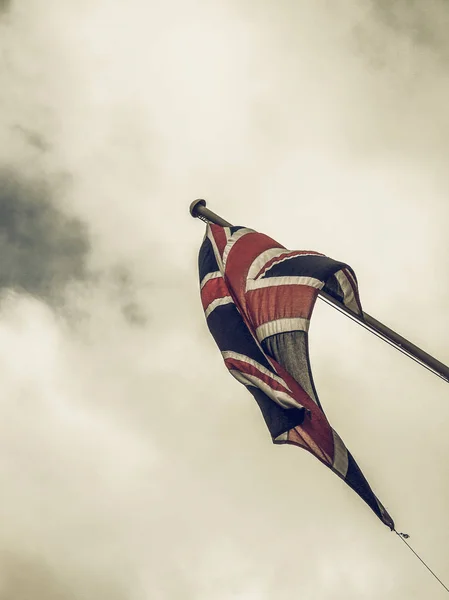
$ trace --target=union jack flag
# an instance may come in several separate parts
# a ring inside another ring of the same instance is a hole
[[[205,237],[199,253],[199,266],[201,298],[209,329],[219,348],[229,372],[248,389],[258,403],[274,443],[298,445],[311,453],[347,483],[371,508],[384,524],[394,530],[394,522],[372,490],[354,459],[339,436],[329,424],[316,393],[310,366],[308,344],[308,329],[314,305],[320,289],[327,292],[356,314],[363,315],[359,297],[356,275],[349,266],[312,251],[290,251],[266,235],[244,227],[223,227],[208,223]]]

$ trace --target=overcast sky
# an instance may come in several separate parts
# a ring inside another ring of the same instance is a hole
[[[289,600],[293,595],[309,600],[444,598],[444,592],[394,534],[381,524],[355,493],[311,456],[296,447],[274,447],[254,399],[227,372],[206,326],[198,291],[197,256],[205,225],[189,217],[188,204],[199,196],[227,220],[265,232],[290,249],[314,249],[351,264],[358,276],[364,309],[448,364],[449,360],[448,208],[449,102],[449,8],[444,0],[253,1],[249,0],[127,0],[1,0],[0,17],[0,600]],[[449,580],[448,385],[319,301],[310,330],[312,362],[318,393],[328,416],[402,532],[443,579]]]

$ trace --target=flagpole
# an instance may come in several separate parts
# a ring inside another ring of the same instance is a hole
[[[343,304],[325,292],[319,291],[319,298],[331,305],[338,310],[394,347],[449,383],[449,367],[433,357],[417,346],[364,311],[361,317],[346,308]],[[207,208],[206,207],[206,201],[201,198],[192,202],[190,206],[190,213],[193,217],[225,227],[230,227],[233,225]]]

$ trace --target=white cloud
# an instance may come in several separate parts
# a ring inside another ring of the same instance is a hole
[[[392,29],[393,15],[373,10],[370,2],[352,2],[343,10],[324,2],[237,3],[167,2],[163,4],[24,0],[0,18],[0,155],[0,162],[28,176],[44,176],[54,187],[57,208],[86,222],[92,243],[87,265],[104,276],[69,285],[65,294],[65,320],[36,298],[4,292],[0,318],[0,488],[0,599],[22,600],[32,587],[34,598],[161,598],[291,598],[292,592],[308,598],[396,598],[437,589],[358,498],[319,463],[298,449],[273,447],[252,398],[227,375],[205,325],[198,296],[196,254],[203,235],[202,225],[188,218],[188,204],[196,197],[206,196],[212,209],[231,221],[264,231],[291,248],[314,248],[355,266],[366,310],[446,360],[446,195],[447,83],[444,69],[443,2],[433,2],[425,23],[436,39],[417,43],[412,28]],[[312,358],[322,404],[401,529],[409,527],[417,546],[444,576],[444,520],[449,492],[442,479],[448,454],[445,385],[320,304],[311,327]],[[134,325],[123,317],[119,285],[110,274],[119,267],[127,271],[129,295],[147,318]],[[397,2],[398,14],[412,18],[412,10]]]

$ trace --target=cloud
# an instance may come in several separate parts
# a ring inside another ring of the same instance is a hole
[[[8,11],[10,8],[12,4],[12,0],[0,0],[0,14]]]
[[[51,184],[36,176],[30,177],[15,170],[4,168],[0,173],[0,249],[2,260],[0,271],[0,286],[3,292],[10,290],[34,296],[50,304],[53,308],[70,313],[70,298],[83,293],[81,289],[98,288],[109,289],[110,299],[120,305],[122,314],[127,321],[137,326],[143,326],[146,322],[145,311],[136,298],[136,286],[132,265],[127,266],[123,260],[119,263],[112,262],[102,268],[94,269],[90,263],[91,241],[87,224],[74,216],[67,216],[60,207],[64,193],[60,184]]]
[[[348,262],[357,270],[365,309],[412,339],[446,353],[447,291],[445,280],[447,214],[446,143],[447,88],[444,73],[443,4],[437,3],[419,20],[417,4],[353,2],[345,4],[282,1],[277,3],[174,1],[154,5],[138,0],[126,3],[23,0],[12,4],[1,24],[0,211],[2,293],[0,316],[0,551],[0,599],[22,600],[32,586],[35,597],[148,599],[290,598],[293,592],[316,598],[399,598],[413,566],[354,493],[299,449],[273,448],[256,405],[227,373],[206,328],[199,300],[196,259],[204,228],[187,215],[192,198],[207,197],[210,208],[233,222],[264,231],[290,248],[312,248]],[[427,556],[438,558],[449,491],[441,478],[448,452],[445,389],[340,317],[319,306],[311,326],[312,357],[319,395],[331,419],[400,527],[404,521]],[[427,593],[429,581],[415,569],[409,595]]]
[[[2,258],[0,270],[0,285],[3,290],[8,289],[21,291],[44,299],[50,302],[57,302],[66,285],[72,281],[87,279],[87,258],[90,246],[87,228],[80,220],[67,217],[57,209],[52,201],[53,191],[50,186],[42,181],[25,179],[17,172],[4,169],[0,173],[0,253]]]

